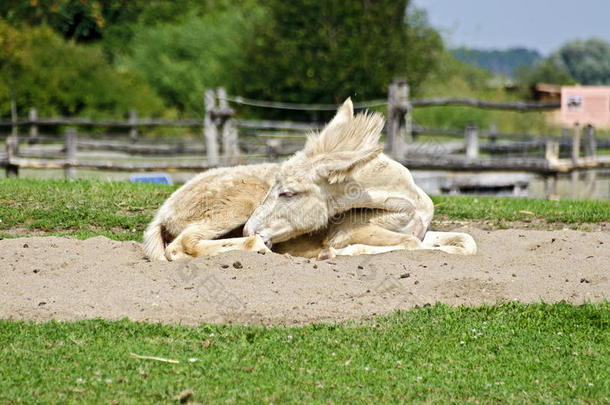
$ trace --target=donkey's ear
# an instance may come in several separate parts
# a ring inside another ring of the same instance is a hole
[[[383,146],[379,145],[368,149],[357,151],[344,151],[331,153],[324,156],[318,161],[316,165],[318,169],[317,171],[320,176],[327,179],[330,184],[338,183],[343,181],[350,176],[351,172],[362,165],[369,162],[380,154],[383,150]]]
[[[352,99],[348,97],[342,105],[337,111],[337,113],[333,119],[327,124],[327,128],[335,125],[344,123],[348,122],[352,119],[354,114]]]

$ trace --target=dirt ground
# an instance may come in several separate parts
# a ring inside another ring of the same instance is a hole
[[[492,230],[461,228],[473,235],[479,246],[479,254],[469,257],[455,256],[436,251],[401,251],[372,256],[346,257],[320,262],[274,254],[236,252],[173,263],[146,261],[137,242],[116,242],[101,236],[83,241],[59,237],[36,237],[0,240],[0,319],[69,320],[95,318],[114,319],[127,318],[152,322],[195,324],[203,322],[253,324],[303,324],[368,318],[372,316],[442,302],[452,305],[490,303],[515,300],[523,302],[554,302],[564,300],[575,303],[610,299],[610,233],[605,230],[589,232],[569,230],[532,230],[526,229]]]

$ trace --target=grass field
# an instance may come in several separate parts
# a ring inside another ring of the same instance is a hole
[[[171,403],[184,390],[193,390],[189,400],[205,403],[216,402],[264,403],[307,402],[327,403],[414,402],[436,403],[465,402],[503,403],[607,403],[610,399],[610,303],[576,306],[557,304],[520,305],[511,304],[473,308],[452,308],[440,305],[392,315],[362,324],[316,325],[304,327],[215,326],[205,325],[197,327],[143,324],[126,321],[112,322],[98,320],[68,323],[49,322],[41,324],[0,321],[0,340],[3,360],[0,364],[0,402],[45,403],[49,402],[140,403]],[[176,361],[172,363],[134,357],[131,353],[141,356],[153,356]]]
[[[142,233],[157,209],[176,187],[144,184],[133,184],[124,182],[41,180],[13,179],[0,179],[0,237],[10,237],[36,234],[71,235],[82,239],[101,234],[117,240],[141,240]],[[588,223],[610,222],[610,201],[564,201],[556,202],[543,200],[482,197],[433,197],[436,207],[435,217],[446,219],[465,219],[488,220],[501,225],[504,221],[535,220],[545,223],[560,222],[576,226]]]
[[[280,403],[291,402],[340,403],[400,402],[409,403],[608,403],[610,399],[610,302],[575,306],[561,303],[524,305],[512,303],[470,308],[439,305],[395,314],[365,322],[299,327],[279,327],[212,325],[188,326],[102,321],[28,323],[0,319],[0,403],[162,403],[197,402]],[[1,179],[0,184],[0,237],[68,234],[80,238],[103,235],[119,240],[138,240],[154,212],[176,187],[90,181],[53,181]],[[491,198],[436,197],[436,215],[446,219],[487,220],[497,222],[535,219],[543,223],[583,224],[610,221],[610,203]],[[155,357],[176,362],[139,358],[133,355]]]

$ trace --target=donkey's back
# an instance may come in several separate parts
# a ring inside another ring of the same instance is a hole
[[[215,239],[228,233],[244,224],[264,198],[277,172],[279,165],[274,163],[264,163],[214,169],[201,173],[190,180],[172,194],[160,208],[144,234],[143,241],[144,249],[149,259],[164,259],[166,247],[189,227],[197,226],[199,234],[206,239]]]

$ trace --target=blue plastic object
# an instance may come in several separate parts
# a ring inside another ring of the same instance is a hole
[[[135,174],[130,176],[130,181],[134,183],[142,183],[165,184],[172,184],[171,177],[166,173],[148,173],[144,174]]]

